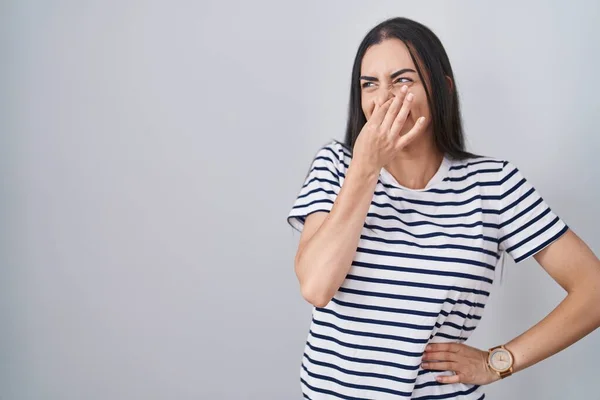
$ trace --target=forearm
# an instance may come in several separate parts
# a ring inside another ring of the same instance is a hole
[[[328,303],[343,282],[349,270],[357,248],[361,233],[373,196],[379,173],[351,163],[348,169],[345,180],[331,210],[324,221],[315,233],[302,247],[298,253],[296,261],[297,271],[305,298],[310,298],[312,303],[318,306],[323,306]]]
[[[598,305],[600,301],[600,288],[591,285],[571,292],[565,298],[553,311],[537,324],[521,335],[506,344],[506,348],[513,353],[514,359],[513,372],[517,372],[535,364],[555,354],[576,342],[600,326],[600,311]]]

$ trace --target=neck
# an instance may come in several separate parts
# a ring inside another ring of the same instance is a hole
[[[419,139],[415,140],[408,146],[403,149],[385,168],[396,180],[401,185],[410,189],[422,189],[426,187],[429,182],[437,172],[444,158],[444,154],[437,149],[430,135],[428,135]]]

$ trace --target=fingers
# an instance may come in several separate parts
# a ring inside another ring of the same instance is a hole
[[[441,383],[447,384],[456,383],[460,383],[460,376],[458,375],[454,375],[448,376],[444,375],[440,375],[436,377],[436,380]]]
[[[411,92],[406,97],[406,99],[403,104],[402,107],[394,118],[393,123],[390,127],[390,134],[396,136],[394,135],[398,135],[403,126],[410,111],[412,103],[414,96]]]
[[[438,352],[428,352],[424,353],[423,360],[424,361],[456,361],[456,357],[455,353],[453,353],[445,351],[443,351]]]
[[[369,120],[370,123],[374,124],[374,126],[379,126],[382,122],[388,110],[391,105],[394,98],[390,98],[384,103],[380,106],[381,107],[376,106],[370,119]]]
[[[440,352],[444,351],[449,352],[458,352],[463,344],[457,343],[429,343],[424,351],[429,352]]]
[[[401,89],[400,94],[394,97],[394,99],[387,112],[381,125],[382,130],[385,132],[389,131],[395,119],[402,107],[404,107],[403,103],[406,103],[408,88],[405,84]],[[411,101],[413,96],[409,93],[408,97],[411,97]]]
[[[457,362],[428,362],[426,363],[422,363],[422,367],[425,369],[434,370],[447,371],[445,370],[451,371],[455,370],[457,366]]]

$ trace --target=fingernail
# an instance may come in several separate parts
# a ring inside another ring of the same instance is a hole
[[[425,368],[427,368],[429,364],[427,363],[422,363],[422,367]]]
[[[418,121],[420,123],[418,124],[423,124],[425,120],[425,117],[420,117]],[[429,350],[432,348],[428,347],[427,350]]]
[[[401,91],[402,93],[406,93],[407,89],[408,91],[408,87],[409,86],[405,85],[403,87],[402,85]]]
[[[410,101],[414,98],[414,97],[413,93],[409,93],[407,96],[407,100]]]

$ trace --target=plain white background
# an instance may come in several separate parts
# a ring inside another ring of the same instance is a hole
[[[599,138],[600,4],[595,1],[517,2],[341,1],[266,2],[34,1],[19,0],[0,3],[0,400],[209,399],[300,399],[298,371],[310,320],[310,307],[301,299],[293,271],[293,259],[298,237],[285,221],[315,151],[331,138],[343,139],[352,61],[360,40],[373,25],[390,16],[411,17],[431,27],[444,43],[455,71],[470,150],[515,162],[558,214],[599,254]],[[467,344],[484,349],[508,341],[542,319],[566,294],[532,259],[518,266],[507,262],[502,284],[496,285],[481,324]],[[595,332],[567,350],[508,379],[487,387],[488,399],[596,399],[600,333]]]

